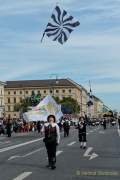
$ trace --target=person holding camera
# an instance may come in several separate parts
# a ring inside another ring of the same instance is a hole
[[[80,148],[81,148],[85,149],[86,147],[86,123],[84,117],[80,117],[79,119],[78,126],[78,135],[80,144]]]
[[[56,167],[56,153],[57,145],[59,145],[60,139],[60,134],[59,127],[56,122],[56,119],[54,115],[49,115],[47,119],[48,122],[44,124],[43,128],[42,128],[41,132],[44,132],[44,137],[43,141],[45,144],[46,149],[47,151],[48,159],[48,163],[47,167],[53,169],[57,168]]]

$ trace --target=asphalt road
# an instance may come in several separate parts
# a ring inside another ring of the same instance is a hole
[[[106,129],[108,130],[103,130],[103,127],[96,127],[88,128],[87,133],[87,148],[84,150],[80,149],[80,145],[78,141],[78,137],[77,130],[73,129],[70,131],[70,135],[68,138],[64,138],[62,133],[61,136],[61,142],[57,150],[57,166],[56,170],[46,169],[47,160],[46,151],[44,145],[42,141],[42,137],[36,133],[24,134],[17,134],[13,135],[10,139],[4,136],[0,136],[0,180],[23,180],[21,179],[30,180],[51,180],[55,179],[59,180],[63,179],[64,180],[100,180],[98,179],[107,180],[120,180],[120,130],[118,133],[117,127],[110,127]]]

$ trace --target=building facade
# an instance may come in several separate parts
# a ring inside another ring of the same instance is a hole
[[[3,118],[4,116],[5,111],[5,107],[4,94],[4,89],[5,83],[0,81],[0,118]]]
[[[98,97],[94,96],[93,97],[93,116],[96,118],[98,118],[102,116],[103,114],[103,108],[104,104]]]
[[[81,86],[70,79],[54,79],[52,80],[36,80],[18,81],[8,81],[6,82],[5,91],[5,114],[6,118],[19,118],[20,114],[20,113],[15,111],[15,105],[20,102],[27,97],[30,97],[33,91],[34,91],[35,94],[41,94],[42,99],[48,95],[51,95],[57,97],[59,97],[59,99],[63,99],[65,97],[70,97],[76,100],[80,106],[80,114],[82,115],[87,112],[87,93],[86,89]]]

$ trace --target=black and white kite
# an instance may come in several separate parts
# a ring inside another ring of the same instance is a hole
[[[80,25],[80,22],[75,20],[73,16],[71,16],[63,9],[58,5],[57,5],[54,10],[51,16],[50,21],[49,21],[45,30],[43,34],[43,36],[41,40],[41,43],[43,39],[45,34],[54,41],[58,41],[60,44],[64,44],[68,39],[71,33],[74,29],[75,28]]]

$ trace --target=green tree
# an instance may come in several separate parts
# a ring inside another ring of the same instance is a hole
[[[28,107],[35,106],[39,103],[41,99],[41,95],[39,94],[35,95],[34,91],[33,90],[31,97],[26,97],[28,98],[23,99],[21,103],[17,103],[15,106],[15,110],[16,112],[20,112],[23,113],[28,111],[29,110],[31,109]]]
[[[80,107],[77,101],[74,99],[70,97],[65,97],[61,100],[60,101],[59,97],[54,97],[55,101],[59,104],[61,104],[62,109],[63,113],[75,114],[80,112]]]
[[[23,113],[28,111],[30,106],[32,106],[32,101],[31,103],[30,98],[26,98],[24,99],[23,99],[21,103],[17,103],[15,106],[15,111],[18,112],[23,112]]]

